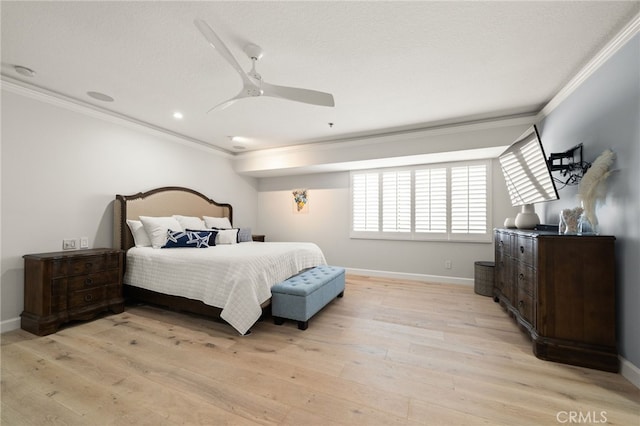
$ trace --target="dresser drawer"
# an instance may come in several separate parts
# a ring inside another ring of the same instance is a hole
[[[512,236],[509,234],[497,232],[496,235],[495,242],[496,246],[496,250],[504,255],[512,256]]]
[[[517,260],[531,266],[534,264],[534,243],[533,238],[526,236],[518,236],[516,240],[515,253]]]
[[[518,263],[517,276],[517,285],[519,290],[531,296],[535,296],[533,291],[535,280],[535,270],[531,267],[523,263]]]
[[[64,259],[60,259],[53,262],[53,270],[52,272],[54,277],[76,275],[93,273],[103,271],[110,269],[115,269],[119,268],[119,263],[120,257],[118,253],[106,253],[101,255]]]
[[[522,318],[527,321],[531,325],[535,325],[534,320],[534,313],[533,298],[528,294],[522,291],[518,290],[517,308]]]

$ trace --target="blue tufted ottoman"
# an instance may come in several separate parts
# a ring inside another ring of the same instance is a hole
[[[345,286],[345,268],[330,266],[318,266],[301,273],[273,286],[271,290],[272,294],[271,309],[275,324],[279,325],[283,324],[285,318],[298,321],[298,329],[305,330],[308,326],[308,320],[336,297],[343,297]]]

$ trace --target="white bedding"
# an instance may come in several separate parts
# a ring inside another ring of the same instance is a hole
[[[134,247],[128,250],[124,283],[130,285],[165,294],[180,296],[201,301],[208,305],[222,308],[221,317],[231,325],[241,334],[245,334],[261,315],[261,305],[271,297],[271,287],[307,268],[326,264],[323,253],[317,245],[310,243],[245,242],[240,244],[222,245],[202,249],[190,248],[155,249],[148,247]]]

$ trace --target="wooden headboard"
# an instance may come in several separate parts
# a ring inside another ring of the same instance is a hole
[[[114,206],[114,247],[125,250],[134,246],[133,237],[129,228],[126,223],[127,219],[139,220],[139,216],[169,216],[173,215],[196,216],[228,217],[232,224],[232,205],[219,203],[194,190],[181,187],[162,187],[145,192],[127,196],[116,195]]]

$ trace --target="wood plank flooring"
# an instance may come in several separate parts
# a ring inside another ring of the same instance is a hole
[[[41,338],[20,330],[1,335],[1,425],[220,425],[276,424],[281,425],[535,425],[569,424],[570,416],[584,424],[640,425],[640,390],[617,374],[542,361],[533,356],[530,342],[505,312],[490,298],[476,295],[471,287],[385,279],[348,275],[345,297],[334,301],[311,320],[307,331],[299,331],[294,321],[277,327],[269,319],[259,322],[248,336],[239,336],[230,326],[199,317],[171,312],[148,306],[130,306],[123,313],[73,325]]]

